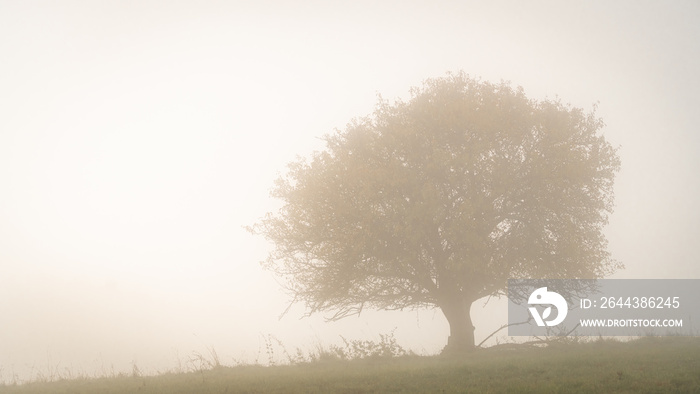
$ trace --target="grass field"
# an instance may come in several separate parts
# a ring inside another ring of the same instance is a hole
[[[667,338],[643,338],[632,342],[600,341],[581,343],[556,344],[545,347],[506,346],[480,350],[464,357],[418,356],[390,357],[372,357],[347,361],[330,357],[326,360],[279,366],[243,366],[229,367],[219,366],[188,373],[171,373],[148,377],[138,375],[103,378],[79,379],[0,386],[0,393],[350,393],[457,392],[633,392],[700,392],[700,338],[671,337]]]

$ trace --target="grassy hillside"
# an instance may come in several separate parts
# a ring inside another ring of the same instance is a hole
[[[412,392],[686,392],[700,392],[700,338],[645,338],[631,342],[599,341],[588,343],[559,344],[541,348],[511,346],[482,350],[461,358],[407,356],[395,358],[372,357],[354,361],[330,360],[293,365],[268,367],[258,366],[217,367],[202,371],[178,374],[166,374],[153,377],[127,376],[108,378],[67,380],[55,382],[36,382],[18,386],[0,386],[1,393],[291,393],[389,393]]]

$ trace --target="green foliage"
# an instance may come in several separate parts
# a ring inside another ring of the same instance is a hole
[[[379,334],[379,341],[370,340],[348,339],[340,335],[343,345],[330,344],[327,348],[319,344],[314,351],[306,352],[298,348],[291,354],[279,339],[271,335],[264,337],[265,345],[265,352],[267,356],[267,366],[279,365],[279,361],[276,353],[281,353],[283,363],[290,365],[300,365],[310,363],[337,361],[346,361],[364,359],[383,359],[413,355],[411,351],[405,349],[397,343],[393,331],[387,334]]]
[[[401,357],[410,355],[413,353],[406,350],[397,343],[392,333],[388,334],[380,334],[380,342],[368,340],[349,340],[341,336],[344,346],[331,345],[330,352],[325,352],[326,356],[319,358],[322,360],[336,358],[342,360],[353,360],[371,358],[384,358]]]

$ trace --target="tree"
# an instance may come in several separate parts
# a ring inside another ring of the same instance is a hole
[[[426,81],[421,88],[412,88],[410,100],[391,104],[381,98],[373,115],[352,121],[344,130],[325,137],[326,149],[291,163],[286,175],[278,179],[271,194],[284,203],[279,212],[269,214],[250,229],[276,245],[263,265],[280,276],[294,300],[305,303],[309,314],[333,310],[332,320],[359,313],[366,307],[389,310],[438,306],[449,322],[450,332],[447,349],[461,350],[475,347],[470,310],[472,303],[484,297],[504,295],[507,278],[600,278],[621,267],[606,250],[607,242],[602,230],[613,207],[613,181],[620,164],[616,151],[600,133],[603,123],[596,115],[554,100],[537,101],[526,98],[523,89],[476,80],[461,72]]]

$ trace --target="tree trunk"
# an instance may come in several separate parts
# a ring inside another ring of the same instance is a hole
[[[471,319],[470,312],[472,301],[467,301],[460,297],[455,297],[442,306],[440,306],[450,326],[450,334],[447,345],[443,350],[443,354],[456,354],[469,352],[475,350],[474,327]]]

